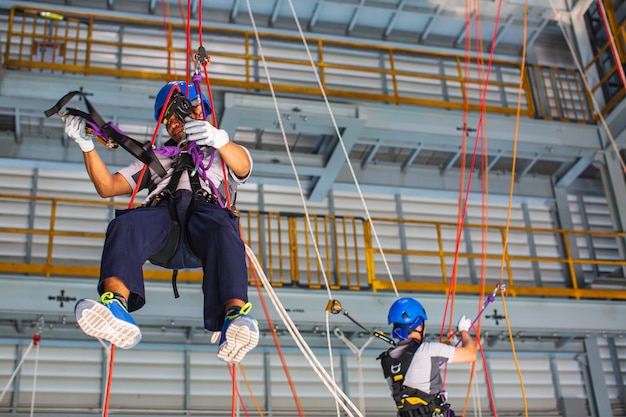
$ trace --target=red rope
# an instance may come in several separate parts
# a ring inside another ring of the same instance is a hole
[[[103,417],[107,417],[109,408],[110,391],[112,383],[112,378],[114,365],[115,349],[115,345],[111,344],[110,349],[109,369],[108,371],[107,382],[103,407]]]
[[[457,217],[457,230],[455,254],[454,258],[453,267],[450,277],[449,289],[446,300],[440,333],[440,343],[443,339],[445,334],[450,338],[450,330],[453,326],[452,322],[454,307],[454,298],[456,290],[456,282],[458,266],[458,254],[464,216],[462,210],[463,192],[465,185],[465,173],[466,161],[464,156],[461,162],[462,164],[460,172],[459,185],[459,194],[458,199],[459,203]],[[470,38],[471,40],[470,31],[471,17],[470,8],[466,0],[465,32],[464,51],[464,79],[468,80],[470,76]],[[467,82],[463,82],[463,110],[462,143],[461,154],[465,155],[466,151],[468,115],[468,98],[469,90]],[[450,314],[448,326],[448,332],[445,331],[446,317],[450,309]],[[444,371],[444,386],[447,370],[447,366]]]
[[[203,45],[202,30],[202,0],[199,0],[198,9],[198,29],[199,45]]]
[[[480,142],[483,155],[481,168],[483,173],[481,185],[481,218],[482,228],[481,232],[483,261],[481,271],[481,294],[478,306],[482,305],[482,301],[486,278],[486,264],[485,260],[486,246],[486,214],[487,198],[486,151],[484,147],[482,127],[486,109],[486,103],[487,91],[494,53],[502,3],[500,0],[495,22],[487,71],[480,99],[481,103],[479,121],[477,126],[471,162],[464,196],[462,196],[464,188],[465,159],[462,163],[461,176],[459,191],[459,204],[458,222],[454,261],[444,313],[440,335],[440,341],[444,333],[447,312],[450,310],[448,333],[449,334],[452,326],[458,267],[458,258],[463,227],[462,226],[465,222],[470,189],[476,162],[477,150]],[[468,105],[469,100],[467,83],[464,83],[464,102],[462,154],[465,155],[467,135]],[[497,413],[493,399],[483,350],[479,340],[479,332],[475,331],[475,336],[481,351],[494,417],[496,417]],[[465,58],[465,79],[469,80],[470,68],[469,33],[467,33],[465,43],[466,47]],[[466,31],[469,32],[470,13],[466,6]],[[479,69],[479,76],[482,75],[482,58],[476,62]],[[444,387],[447,373],[447,365],[444,369]],[[477,49],[479,56],[483,46],[479,44]],[[479,33],[476,39],[481,39],[483,35]]]
[[[236,365],[234,364],[228,364],[227,366],[231,376],[232,385],[231,390],[231,417],[235,417],[236,396],[237,392],[236,385]]]
[[[500,0],[494,27],[493,39],[491,43],[491,48],[486,77],[483,90],[481,94],[481,102],[479,119],[476,131],[476,135],[474,143],[473,154],[466,188],[459,220],[457,232],[457,239],[455,247],[455,258],[448,295],[448,299],[446,303],[446,309],[444,312],[444,324],[446,318],[447,310],[450,298],[454,298],[456,281],[456,275],[458,267],[458,256],[462,231],[462,224],[464,224],[467,211],[469,192],[475,166],[476,156],[479,140],[482,134],[482,129],[486,106],[487,91],[495,47],[495,41],[497,33],[500,16],[502,1]],[[441,332],[443,335],[444,329],[443,324]],[[451,310],[454,308],[451,305]],[[450,318],[452,320],[452,313]]]
[[[235,417],[235,411],[236,399],[238,396],[246,417],[248,413],[242,398],[236,386],[236,365],[234,364],[231,366],[227,366],[231,374],[232,384],[232,405],[231,416]],[[213,124],[217,129],[217,119],[213,99],[212,91],[207,68],[207,62],[202,62],[209,100],[212,116]],[[232,206],[231,204],[228,181],[228,176],[225,163],[222,157],[221,160],[222,173],[224,181],[226,197],[226,207],[230,210]],[[202,34],[202,0],[199,0],[198,5],[198,35],[200,47],[203,47]],[[189,14],[187,22],[188,22],[188,29],[187,40],[188,48],[187,53],[189,58],[191,56],[190,41],[191,36],[190,31],[190,23],[191,19]],[[201,91],[196,91],[197,97],[201,97]],[[188,68],[187,76],[188,78],[190,72]],[[190,8],[188,5],[188,12]],[[206,120],[207,115],[204,117]]]
[[[212,111],[212,115],[213,127],[218,128],[217,118],[215,114],[215,110],[213,96],[208,72],[207,67],[208,62],[203,62],[203,67],[204,75],[207,87],[207,93],[210,105]],[[226,207],[230,210],[232,207],[230,192],[228,182],[228,175],[225,163],[223,159],[221,161],[222,170],[222,174],[224,179],[226,202]],[[201,40],[202,38],[201,32],[202,34],[201,24],[199,24],[199,36]],[[200,91],[196,93],[200,96]],[[203,47],[202,43],[199,44]]]
[[[142,183],[143,178],[147,169],[147,165],[144,164],[137,180],[136,185],[131,196],[128,206],[128,208],[132,208],[133,203],[136,196]],[[153,146],[156,141],[157,136],[160,130],[161,123],[165,114],[167,106],[163,106],[160,113],[151,141],[151,146]],[[165,103],[169,102],[172,94],[175,90],[180,92],[178,85],[174,85],[170,90],[166,98]]]
[[[217,119],[215,116],[214,108],[214,102],[211,88],[210,87],[210,83],[209,76],[207,68],[207,62],[203,63],[203,67],[204,75],[207,85],[208,93],[207,91],[208,98],[212,111],[212,116],[213,124],[215,128],[219,128],[218,124]]]
[[[103,417],[108,416],[108,408],[112,378],[114,363],[115,344],[111,344],[110,349],[111,350],[109,363],[109,372],[107,382],[104,405],[103,412]],[[128,208],[132,208],[133,204],[142,182],[144,176],[148,166],[144,164],[140,173],[134,189],[128,204]],[[160,128],[160,124],[166,110],[166,106],[163,106],[151,141],[152,146],[155,142],[156,138]],[[170,99],[172,92],[176,89],[180,89],[176,86],[169,91],[166,103]]]
[[[191,54],[191,0],[187,0],[187,8],[186,31],[186,79],[185,77],[186,84],[186,88],[185,97],[189,97],[189,78],[191,70],[190,69],[190,63],[192,55]],[[196,93],[199,94],[199,92]]]
[[[248,412],[240,392],[237,387],[235,383],[236,379],[236,364],[227,364],[227,367],[231,376],[233,383],[232,388],[231,417],[235,417],[236,413],[235,414],[236,400],[238,398],[243,411],[246,416],[250,416]]]

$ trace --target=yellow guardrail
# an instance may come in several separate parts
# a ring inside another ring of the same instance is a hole
[[[362,219],[348,216],[310,216],[312,233],[302,214],[252,211],[240,211],[242,233],[247,243],[255,252],[270,282],[276,286],[302,286],[310,288],[325,288],[327,282],[332,289],[360,289],[368,286],[365,270],[360,264],[364,262],[364,244],[357,242],[365,227]],[[99,277],[99,259],[106,234],[96,230],[105,230],[114,208],[126,208],[128,203],[107,201],[0,194],[0,203],[11,205],[16,218],[12,223],[23,224],[36,216],[37,220],[30,220],[39,227],[0,227],[0,272],[42,275],[46,277],[57,276]],[[171,272],[147,263],[144,268],[145,279],[166,280],[171,279]],[[179,271],[178,281],[202,281],[202,273],[197,270]],[[78,260],[78,250],[89,252]],[[323,259],[323,264],[317,261],[317,251]],[[13,259],[30,259],[19,263]],[[89,218],[85,218],[84,212],[89,212]],[[31,242],[39,236],[39,242]],[[66,238],[60,243],[59,238]]]
[[[626,299],[624,287],[616,286],[610,289],[580,288],[577,283],[583,268],[600,267],[626,268],[626,261],[605,256],[601,259],[588,255],[594,252],[588,246],[579,249],[587,255],[581,256],[570,244],[584,237],[623,240],[626,233],[511,227],[507,236],[505,226],[489,225],[487,235],[482,234],[485,225],[464,224],[464,230],[478,229],[476,236],[488,236],[486,255],[460,250],[458,256],[458,269],[454,273],[456,223],[444,222],[374,218],[376,229],[386,233],[382,250],[391,269],[397,271],[405,259],[412,271],[396,274],[394,281],[397,290],[445,293],[450,291],[450,277],[456,274],[454,290],[459,293],[490,293],[500,280],[500,273],[509,293],[513,295],[608,299]],[[313,289],[326,288],[326,283],[334,290],[384,291],[393,289],[393,285],[384,266],[380,248],[374,246],[369,222],[359,217],[323,215],[311,215],[308,222],[303,214],[253,211],[241,211],[240,215],[242,235],[259,260],[267,277],[274,286],[294,286]],[[32,274],[46,276],[98,277],[104,232],[114,207],[125,208],[128,203],[0,194],[0,201],[15,212],[14,226],[0,227],[0,272],[15,274]],[[144,277],[150,280],[169,280],[172,272],[146,263]],[[404,249],[398,231],[401,226],[412,237],[428,248]],[[535,272],[556,271],[560,278],[542,282],[531,278],[533,266],[541,266]],[[178,279],[182,281],[201,281],[203,275],[197,270],[186,270],[179,273]],[[554,253],[542,256],[531,256],[529,248],[536,240]],[[473,273],[487,276],[486,287],[480,285]],[[251,273],[250,284],[255,285],[256,279]],[[79,255],[80,250],[88,252],[87,256]],[[483,263],[485,268],[473,264]],[[556,249],[561,244],[563,251]]]
[[[382,224],[402,224],[408,227],[420,228],[424,234],[436,235],[436,250],[413,250],[384,247],[382,249],[386,256],[393,255],[405,256],[417,259],[416,264],[425,262],[436,266],[440,271],[439,275],[432,274],[428,277],[416,277],[415,281],[392,281],[375,271],[373,258],[380,252],[380,248],[368,247],[366,255],[368,259],[368,279],[372,286],[373,291],[397,289],[403,291],[408,291],[448,293],[453,288],[456,293],[491,293],[496,284],[503,283],[510,295],[570,297],[575,298],[626,299],[626,283],[617,284],[612,289],[579,288],[577,277],[584,273],[582,266],[593,267],[607,266],[613,269],[626,267],[626,261],[621,259],[598,259],[590,256],[574,255],[580,252],[593,253],[590,247],[572,248],[572,242],[576,242],[584,237],[614,239],[616,248],[626,235],[624,232],[593,231],[516,227],[510,227],[495,225],[464,224],[463,229],[482,231],[487,228],[500,238],[488,241],[486,254],[463,251],[446,250],[442,236],[447,232],[457,234],[457,223],[427,221],[374,218],[377,228]],[[528,246],[512,250],[510,241],[527,239],[530,233],[532,241],[539,236],[548,237],[555,247],[562,246],[561,250],[555,252],[555,256],[530,256]],[[449,285],[453,274],[452,267],[457,257],[462,269],[472,260],[479,261],[484,260],[485,264],[491,263],[485,284],[473,283],[467,274],[460,274],[454,278],[454,286]],[[553,282],[540,285],[533,279],[514,274],[514,269],[526,271],[526,274],[533,274],[532,264],[555,264],[562,272],[564,278],[559,282]],[[619,256],[615,253],[614,258]]]
[[[477,111],[483,110],[495,113],[516,115],[521,67],[519,62],[495,60],[491,63],[493,76],[486,89],[484,74],[485,60],[462,55],[423,51],[416,49],[323,39],[319,37],[308,37],[306,41],[312,53],[314,66],[326,94],[334,97]],[[23,6],[14,6],[10,12],[4,56],[4,68],[64,73],[164,80],[185,78],[186,59],[185,24],[115,16],[111,15],[36,9]],[[577,71],[562,68],[528,65],[521,96],[521,114],[532,118],[589,123],[594,121],[590,98]],[[203,26],[203,32],[207,50],[214,65],[210,67],[211,83],[216,86],[247,90],[268,90],[254,32]],[[321,93],[300,37],[267,33],[259,33],[275,91],[317,96]],[[197,26],[192,25],[192,43],[197,42]],[[606,84],[604,79],[596,88]]]

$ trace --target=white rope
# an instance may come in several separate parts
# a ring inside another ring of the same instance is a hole
[[[327,346],[329,354],[330,369],[332,381],[336,381],[336,378],[334,368],[334,361],[331,339],[330,335],[330,331],[329,314],[325,314],[326,338]],[[337,417],[340,417],[340,407],[337,400],[335,403]]]
[[[312,227],[304,193],[294,161],[291,153],[289,144],[286,135],[273,85],[259,36],[256,24],[251,9],[249,0],[246,0],[249,15],[254,32],[262,63],[268,82],[279,126],[285,147],[294,175],[301,198],[307,224],[312,240],[320,270],[327,290],[328,298],[332,299],[329,282],[326,274],[317,242]]]
[[[302,353],[322,382],[337,402],[350,417],[358,416],[363,417],[362,413],[358,409],[336,383],[324,368],[310,348],[289,316],[266,276],[252,249],[246,244],[246,252],[251,265],[253,266],[258,278],[260,279],[276,311],[279,315],[296,344],[300,349]]]
[[[477,417],[482,417],[482,411],[480,403],[480,391],[478,382],[476,377],[474,374],[473,381],[473,393],[472,397],[473,407],[473,415]]]
[[[32,348],[35,342],[31,340],[31,342],[28,347],[27,349],[22,356],[22,357],[15,370],[9,379],[4,389],[0,395],[0,403],[8,390],[9,387],[22,366],[27,356]]]
[[[36,392],[37,372],[38,368],[39,350],[40,343],[36,344],[35,354],[35,358],[33,379],[32,394],[31,398],[30,417],[34,416],[34,408]]]
[[[626,171],[626,165],[621,157],[618,146],[605,119],[602,114],[602,112],[598,103],[586,78],[585,73],[578,59],[577,54],[571,41],[560,19],[556,18],[560,29],[567,44],[575,64],[581,76],[581,78],[586,90],[590,97],[593,105],[593,109],[599,118],[603,127],[616,154],[616,156],[623,170]],[[558,16],[559,14],[552,0],[549,0],[553,12],[555,16]]]
[[[328,280],[312,225],[304,193],[286,135],[274,89],[272,81],[263,50],[255,20],[252,12],[249,0],[246,1],[249,17],[254,30],[255,37],[262,63],[267,79],[273,101],[275,111],[288,158],[294,174],[305,214],[305,218],[315,251],[319,269],[322,275],[329,300],[333,300]],[[333,384],[336,386],[334,376],[334,363],[330,338],[330,330],[327,313],[326,318],[326,334],[329,353],[329,358]],[[340,415],[339,406],[337,404],[337,417]]]
[[[358,379],[359,395],[359,405],[361,410],[363,410],[363,414],[365,417],[365,404],[364,383],[362,363],[362,354],[365,349],[375,338],[374,336],[370,336],[367,341],[363,344],[361,348],[357,348],[357,346],[345,336],[343,331],[338,328],[334,330],[334,334],[343,342],[348,346],[351,351],[355,354],[357,362]]]
[[[365,200],[357,178],[349,158],[349,154],[346,148],[327,96],[319,75],[302,29],[293,5],[292,0],[288,0],[291,11],[303,43],[317,82],[330,116],[340,145],[345,157],[346,164],[350,171],[360,199],[369,222],[372,229],[372,234],[376,242],[392,286],[397,297],[399,296],[394,279],[377,233],[372,218]]]

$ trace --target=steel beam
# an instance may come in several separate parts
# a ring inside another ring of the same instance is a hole
[[[612,300],[582,300],[522,297],[506,298],[507,312],[511,325],[515,332],[552,334],[558,332],[563,337],[576,335],[595,334],[619,335],[624,333],[623,319],[626,315],[626,303]],[[4,290],[3,302],[0,306],[0,314],[4,318],[10,317],[36,320],[42,316],[47,321],[57,321],[64,316],[69,329],[74,327],[73,304],[66,303],[61,307],[57,301],[47,299],[50,294],[56,294],[63,288],[67,295],[78,299],[97,297],[96,281],[77,278],[46,278],[13,276],[4,274],[0,278],[0,285]],[[178,282],[181,298],[175,299],[169,282],[146,281],[147,305],[133,314],[138,324],[158,327],[160,333],[160,326],[172,327],[172,321],[182,329],[202,324],[202,289],[199,283]],[[328,295],[324,292],[290,288],[274,288],[275,291],[292,320],[302,328],[316,326],[325,327]],[[366,327],[385,330],[387,326],[385,318],[389,307],[397,297],[393,292],[344,291],[336,294],[344,307]],[[437,323],[443,320],[443,306],[446,294],[400,294],[404,296],[412,295],[418,297],[428,312],[430,322]],[[457,294],[455,310],[461,312],[475,311],[480,297]],[[483,330],[493,334],[507,330],[501,325],[483,320]],[[331,315],[330,320],[332,326],[352,327],[348,320],[338,315]],[[250,291],[249,296],[253,305],[261,306],[257,291]],[[499,295],[492,305],[500,311],[502,307],[502,301]],[[267,325],[261,315],[256,315],[262,327]]]
[[[598,417],[613,417],[613,413],[610,399],[606,383],[606,378],[604,374],[604,370],[603,361],[600,354],[597,337],[590,337],[585,340],[584,347],[585,345],[587,363],[590,381],[589,387],[592,391],[588,394],[593,397]]]
[[[313,187],[310,191],[308,196],[311,201],[319,201],[325,197],[335,182],[337,176],[342,169],[351,163],[348,159],[350,151],[360,136],[361,131],[365,123],[363,120],[354,119],[349,121],[347,120],[342,123],[341,130],[341,142],[337,142],[326,163],[322,174],[318,178]]]

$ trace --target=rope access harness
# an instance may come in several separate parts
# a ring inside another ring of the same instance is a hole
[[[188,99],[188,90],[183,97],[179,87],[175,86],[169,92],[159,116],[150,145],[145,145],[130,137],[112,122],[106,122],[98,113],[82,91],[71,91],[58,100],[56,104],[44,112],[47,118],[57,114],[64,120],[67,115],[76,115],[86,120],[87,133],[92,135],[102,144],[109,149],[116,149],[119,145],[144,164],[127,208],[131,208],[148,167],[161,177],[168,175],[153,150],[161,122],[176,113],[182,121],[191,113],[192,107]],[[209,164],[205,166],[199,156],[193,155],[193,151],[199,152],[193,142],[187,151],[182,151],[180,147],[170,147],[173,154],[185,153],[189,156],[179,158],[182,163],[175,167],[174,172],[166,189],[157,197],[160,199],[169,198],[168,206],[172,222],[172,227],[167,241],[162,250],[150,257],[151,262],[161,266],[167,267],[178,246],[181,229],[176,213],[175,203],[172,196],[182,172],[189,172],[190,182],[194,192],[200,192],[199,176],[212,187],[215,200],[222,208],[233,210],[225,163],[221,160],[225,189],[226,202],[222,202],[216,188],[207,176],[206,172],[211,166],[215,152],[213,148]],[[202,43],[194,55],[195,69],[192,82],[202,104],[201,83],[202,79],[201,70],[204,69],[209,95],[210,108],[214,109],[208,76],[207,66],[211,62]],[[107,381],[103,412],[103,417],[107,417],[114,362],[115,346],[111,343]],[[85,102],[87,112],[73,108],[62,109],[76,96],[80,96]],[[176,282],[178,269],[173,269],[172,284],[175,298],[179,297]],[[187,33],[188,57],[190,55],[190,19],[187,23]],[[235,385],[234,365],[229,369],[233,378],[233,390],[240,397]],[[202,38],[202,26],[200,13],[199,25],[200,43]],[[188,220],[193,204],[193,198],[187,214]],[[213,116],[213,125],[217,127],[216,118]],[[185,85],[189,85],[188,78]],[[204,106],[200,106],[204,112]],[[158,151],[163,152],[162,148]]]

